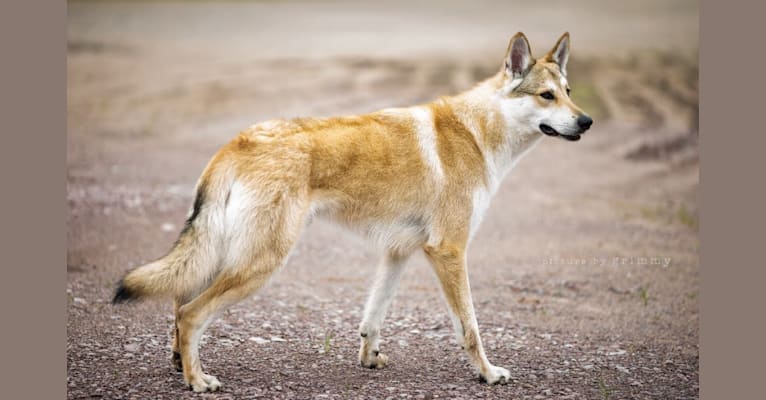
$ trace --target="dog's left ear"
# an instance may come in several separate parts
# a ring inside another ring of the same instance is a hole
[[[564,76],[568,75],[566,69],[569,55],[570,47],[570,36],[568,31],[560,37],[555,45],[551,50],[546,56],[546,61],[556,63],[559,67],[561,72]]]

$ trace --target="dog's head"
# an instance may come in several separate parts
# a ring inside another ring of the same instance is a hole
[[[530,45],[524,34],[520,32],[511,38],[506,55],[502,73],[502,82],[499,91],[504,115],[517,125],[521,124],[524,129],[573,141],[579,140],[581,135],[590,128],[594,121],[569,98],[570,90],[567,79],[567,63],[569,55],[569,33],[564,33],[551,50],[544,57],[537,59],[532,58]]]

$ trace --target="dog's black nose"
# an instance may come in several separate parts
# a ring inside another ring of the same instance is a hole
[[[584,131],[589,129],[591,126],[593,122],[592,118],[586,115],[582,115],[578,117],[577,122],[578,126]]]

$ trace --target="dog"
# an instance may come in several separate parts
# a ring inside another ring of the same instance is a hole
[[[439,279],[458,340],[480,377],[490,384],[509,382],[509,370],[489,363],[480,336],[467,273],[466,249],[505,174],[546,135],[576,142],[594,121],[570,100],[566,69],[570,47],[569,33],[563,34],[546,56],[534,60],[527,38],[521,31],[511,38],[500,72],[465,92],[408,108],[391,108],[357,116],[266,121],[245,130],[216,153],[197,182],[195,200],[179,238],[166,256],[128,272],[119,283],[112,302],[116,303],[162,295],[174,298],[175,318],[171,360],[194,392],[214,391],[222,387],[219,379],[202,371],[198,350],[200,338],[216,312],[246,298],[264,286],[270,276],[285,263],[292,246],[313,216],[329,218],[362,234],[378,245],[384,254],[367,301],[359,330],[361,342],[358,361],[367,368],[383,368],[389,360],[380,350],[380,329],[409,255],[422,249]]]

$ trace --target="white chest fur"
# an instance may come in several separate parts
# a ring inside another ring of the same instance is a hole
[[[510,142],[510,148],[504,149],[497,153],[484,155],[487,163],[487,185],[480,185],[474,189],[472,199],[472,211],[470,225],[470,237],[473,237],[480,225],[490,205],[492,199],[496,193],[504,177],[515,167],[522,157],[528,153],[540,140],[543,135],[527,135],[520,140]]]

